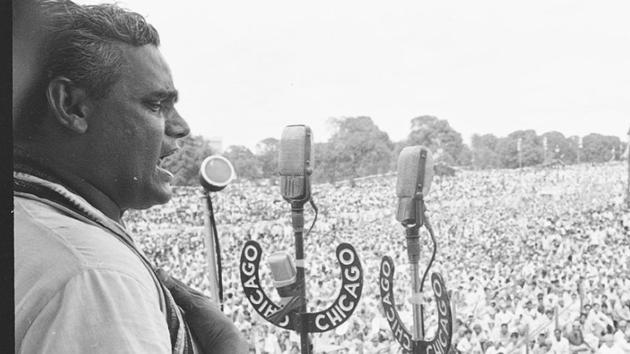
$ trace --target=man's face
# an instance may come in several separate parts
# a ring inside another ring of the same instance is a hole
[[[162,158],[172,153],[177,149],[176,140],[187,135],[189,131],[188,125],[179,115],[173,106],[177,98],[177,93],[174,87],[169,68],[157,48],[152,45],[137,47],[119,43],[124,63],[120,79],[115,83],[106,97],[92,100],[88,120],[88,129],[86,133],[91,140],[90,146],[99,160],[94,162],[94,166],[85,166],[91,170],[85,172],[92,183],[111,198],[122,210],[147,208],[153,205],[167,202],[171,196],[170,183],[173,177],[171,173],[159,167]]]

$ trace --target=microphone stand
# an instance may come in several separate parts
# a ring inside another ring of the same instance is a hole
[[[290,200],[292,224],[294,230],[295,246],[296,285],[295,296],[283,306],[274,303],[265,292],[261,285],[259,274],[260,263],[262,256],[262,249],[256,241],[251,240],[246,242],[241,254],[240,266],[241,282],[245,295],[257,313],[270,323],[281,328],[298,332],[300,336],[301,354],[312,354],[312,345],[310,340],[309,333],[320,333],[332,330],[344,323],[352,314],[357,307],[362,293],[363,283],[363,275],[362,268],[358,255],[352,246],[347,243],[342,243],[337,246],[336,256],[340,266],[341,287],[338,296],[326,309],[313,313],[306,312],[306,293],[305,270],[304,241],[304,203],[308,200]]]
[[[298,332],[300,337],[301,354],[310,354],[312,350],[309,333],[320,333],[332,330],[346,321],[357,307],[363,289],[361,264],[354,248],[348,242],[337,245],[336,256],[340,266],[341,288],[337,297],[328,308],[314,313],[307,313],[306,295],[304,241],[304,204],[310,201],[315,213],[315,217],[311,225],[311,229],[317,218],[317,209],[311,198],[310,176],[312,172],[311,141],[311,132],[309,126],[293,125],[285,128],[281,139],[286,141],[286,147],[280,149],[280,160],[287,163],[280,163],[280,183],[282,198],[291,205],[291,220],[294,233],[295,249],[295,287],[291,293],[292,298],[281,306],[273,302],[266,294],[260,283],[259,266],[262,255],[262,249],[256,241],[251,240],[246,242],[242,252],[240,265],[241,281],[245,295],[256,312],[269,322],[281,328]]]
[[[292,224],[294,231],[295,247],[296,281],[298,291],[297,318],[296,326],[300,334],[301,354],[310,354],[311,350],[309,340],[308,329],[306,325],[305,316],[307,311],[306,306],[306,294],[305,271],[305,260],[303,243],[304,223],[304,201],[291,201],[291,210]]]
[[[393,291],[394,265],[393,260],[388,256],[383,257],[380,268],[379,283],[382,305],[388,322],[395,338],[399,343],[405,353],[422,354],[447,354],[451,346],[453,318],[448,293],[444,281],[439,273],[433,273],[430,282],[434,294],[438,312],[438,329],[433,339],[425,340],[424,321],[424,310],[422,294],[424,282],[435,257],[437,246],[434,234],[425,212],[423,189],[425,180],[421,179],[417,184],[415,194],[408,200],[408,204],[399,207],[406,211],[402,224],[405,229],[407,250],[410,268],[412,295],[410,300],[413,310],[413,327],[410,332],[402,322],[396,310],[396,304]],[[420,256],[420,241],[419,230],[422,226],[426,227],[433,242],[433,252],[422,278],[420,278],[419,262]],[[420,163],[420,175],[424,176],[424,163]],[[423,151],[420,158],[427,159]]]
[[[420,252],[419,233],[419,226],[415,225],[414,226],[406,228],[406,235],[408,259],[409,259],[412,291],[411,301],[413,310],[413,330],[412,332],[414,340],[424,340],[424,322],[423,315],[422,300],[419,265]]]
[[[423,194],[423,184],[421,181],[418,186],[418,191],[410,201],[411,205],[411,210],[414,210],[415,218],[415,223],[412,224],[402,223],[405,228],[407,249],[408,258],[410,266],[410,270],[412,293],[410,301],[412,303],[413,315],[413,324],[412,337],[414,341],[424,340],[424,317],[422,291],[426,273],[422,276],[422,282],[420,278],[419,262],[420,258],[420,243],[419,228],[425,224],[429,229],[428,221],[424,213],[425,209]],[[429,267],[430,267],[434,257],[432,257]]]
[[[210,192],[204,189],[205,204],[204,202],[204,212],[205,236],[204,241],[206,248],[206,258],[209,270],[208,277],[210,285],[210,289],[212,297],[220,307],[221,311],[223,311],[223,295],[221,269],[220,252],[212,202]]]

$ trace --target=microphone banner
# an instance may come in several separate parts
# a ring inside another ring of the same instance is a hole
[[[393,293],[394,264],[391,258],[387,256],[382,259],[380,271],[379,282],[380,293],[385,316],[393,332],[395,338],[406,352],[433,354],[445,354],[449,352],[452,335],[452,315],[448,295],[444,281],[439,273],[433,273],[431,276],[431,284],[437,305],[438,315],[438,328],[434,338],[427,341],[422,340],[416,341],[412,339],[412,335],[402,322],[396,310],[396,305]]]
[[[328,331],[337,327],[346,321],[352,314],[358,305],[363,286],[363,276],[362,267],[355,249],[349,243],[340,243],[336,250],[336,255],[341,268],[340,274],[342,283],[340,292],[335,301],[327,309],[314,313],[304,313],[304,319],[307,331],[312,333]],[[277,326],[285,329],[296,330],[297,318],[297,313],[295,309],[289,309],[286,314],[279,316],[275,313],[285,310],[273,302],[267,295],[260,285],[259,268],[262,252],[260,245],[254,241],[247,241],[242,252],[240,266],[241,281],[245,295],[254,308],[263,318]]]

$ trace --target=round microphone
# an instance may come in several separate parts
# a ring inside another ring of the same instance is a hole
[[[213,155],[204,159],[200,168],[200,182],[206,191],[216,192],[225,188],[230,182],[236,178],[235,170],[229,160],[222,156],[218,155]]]

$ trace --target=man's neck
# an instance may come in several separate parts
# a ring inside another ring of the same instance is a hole
[[[54,158],[46,158],[44,154],[38,154],[36,149],[25,148],[17,145],[14,148],[14,169],[19,170],[64,186],[74,193],[85,199],[88,203],[116,222],[120,222],[124,211],[108,196],[92,184],[75,173],[71,169],[58,159]]]

